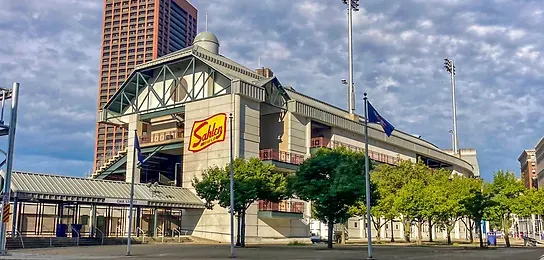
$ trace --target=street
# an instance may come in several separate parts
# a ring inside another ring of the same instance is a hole
[[[126,246],[110,246],[74,247],[18,250],[10,251],[11,256],[0,257],[0,259],[58,259],[62,260],[75,259],[117,259],[121,258],[144,259],[229,259],[229,245],[173,244],[147,244],[132,246],[132,257],[125,256]],[[430,247],[400,246],[374,246],[374,256],[376,260],[407,259],[443,259],[453,260],[460,259],[464,260],[497,259],[538,260],[544,253],[544,248],[498,248],[481,250],[473,248],[434,246]],[[274,259],[333,259],[337,260],[358,259],[366,259],[366,246],[339,246],[333,250],[327,250],[324,245],[291,246],[283,245],[253,245],[246,248],[236,248],[237,259],[257,259],[261,260]]]

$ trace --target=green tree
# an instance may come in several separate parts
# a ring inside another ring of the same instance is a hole
[[[312,201],[314,217],[328,224],[328,248],[332,250],[332,246],[334,227],[334,223],[343,223],[350,217],[349,210],[365,193],[365,180],[364,173],[365,159],[364,154],[357,152],[346,150],[345,148],[331,149],[321,148],[313,156],[303,162],[294,175],[289,176],[289,186],[293,194],[306,201]]]
[[[432,176],[432,180],[427,188],[427,196],[429,196],[433,202],[430,209],[431,213],[439,224],[443,225],[447,233],[447,243],[451,245],[451,233],[454,228],[457,221],[462,220],[466,213],[466,212],[463,202],[469,195],[469,188],[467,185],[469,179],[457,175],[451,176],[450,171],[441,169],[434,172]]]
[[[473,178],[459,178],[460,185],[457,187],[461,187],[462,195],[460,202],[461,206],[462,204],[463,216],[460,220],[464,223],[465,227],[469,230],[469,237],[470,243],[473,243],[473,231],[476,227],[477,224],[480,225],[483,215],[483,211],[489,204],[489,203],[482,194],[483,182],[481,179]],[[480,236],[481,239],[481,233]]]
[[[234,212],[240,220],[240,228],[241,246],[245,246],[245,218],[248,207],[259,200],[264,200],[273,202],[277,202],[287,197],[286,182],[286,177],[281,173],[274,172],[274,166],[269,164],[265,164],[257,158],[251,158],[248,160],[242,158],[238,158],[233,161],[234,185],[234,195],[235,199]],[[201,179],[195,177],[192,182],[198,196],[204,200],[208,209],[213,209],[214,203],[218,203],[221,207],[230,208],[230,163],[223,167],[211,167],[203,172]]]
[[[492,182],[484,186],[491,195],[493,203],[494,204],[486,208],[485,213],[485,218],[490,221],[490,225],[504,232],[506,246],[510,247],[509,233],[512,222],[512,215],[516,209],[517,198],[522,195],[525,189],[522,182],[518,181],[513,172],[505,171],[500,170],[496,172]]]
[[[387,181],[382,181],[396,169],[394,167],[386,164],[380,164],[372,172],[370,176],[371,178],[371,188],[372,192],[371,197],[371,215],[373,216],[372,221],[375,229],[378,230],[376,237],[379,242],[381,238],[379,230],[390,221],[394,220],[398,215],[395,210],[394,205],[394,201],[396,193],[391,188]],[[349,213],[354,216],[366,217],[366,201],[360,201],[351,207]],[[392,233],[391,239],[394,243],[394,237]],[[390,229],[393,233],[393,228]]]
[[[418,229],[417,244],[422,245],[422,225],[432,214],[432,207],[433,203],[432,198],[428,195],[430,191],[426,188],[431,180],[431,171],[421,160],[417,163],[407,162],[402,162],[397,169],[401,174],[404,174],[406,180],[402,181],[400,179],[394,181],[399,184],[400,189],[397,190],[397,195],[394,201],[394,206],[398,212],[403,215],[404,219],[403,222],[406,230],[410,230],[411,222],[413,221],[417,223]],[[406,240],[409,241],[410,234],[405,231]],[[398,178],[399,174],[393,175]]]
[[[539,193],[534,189],[527,189],[519,196],[515,198],[513,203],[512,210],[513,214],[517,215],[517,217],[524,218],[528,218],[532,220],[531,216],[534,214],[539,214],[541,206],[541,202],[539,197]],[[529,230],[529,221],[526,221],[526,230]],[[534,236],[534,231],[533,234]]]

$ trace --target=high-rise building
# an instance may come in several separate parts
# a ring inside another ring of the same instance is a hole
[[[98,101],[98,109],[102,108],[116,92],[135,66],[191,45],[197,33],[197,9],[186,0],[104,0],[104,6],[102,44]],[[93,171],[111,157],[116,155],[119,150],[124,149],[128,134],[126,129],[103,124],[96,124],[95,162]]]
[[[537,178],[537,174],[536,167],[537,169],[536,160],[536,156],[534,148],[533,150],[524,150],[519,157],[518,160],[520,162],[521,176],[521,180],[523,181],[526,188],[538,188],[537,181],[536,183]]]

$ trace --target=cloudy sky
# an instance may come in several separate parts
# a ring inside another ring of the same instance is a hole
[[[544,62],[541,51],[544,41],[541,25],[544,20],[544,4],[540,1],[516,0],[361,0],[361,11],[354,14],[354,65],[358,112],[362,111],[362,93],[367,92],[378,111],[399,129],[413,134],[417,134],[443,148],[451,148],[451,92],[448,75],[443,68],[443,59],[447,56],[455,60],[457,69],[458,126],[460,148],[477,148],[482,175],[488,180],[496,169],[520,170],[517,160],[522,150],[532,148],[544,133],[540,125],[544,122],[544,102],[543,80]],[[81,176],[92,169],[97,96],[103,0],[0,0],[0,86],[9,87],[13,81],[21,82],[21,99],[18,126],[15,169]],[[284,85],[291,85],[297,90],[341,107],[346,107],[345,88],[339,81],[347,76],[347,25],[346,6],[337,0],[192,0],[199,11],[199,28],[203,31],[205,13],[209,13],[209,29],[220,38],[222,54],[251,68],[257,68],[259,56],[263,66],[271,67]]]

